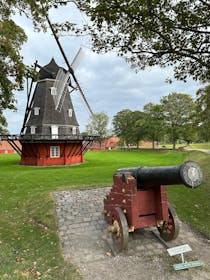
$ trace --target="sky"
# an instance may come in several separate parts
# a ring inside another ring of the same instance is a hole
[[[60,37],[60,42],[71,64],[80,47],[82,47],[82,55],[74,70],[78,81],[94,113],[98,113],[103,112],[108,115],[110,129],[113,116],[123,109],[138,110],[142,110],[145,105],[150,102],[159,104],[160,98],[173,92],[190,94],[194,98],[196,92],[202,85],[190,79],[185,83],[180,81],[175,81],[171,84],[166,83],[166,78],[173,78],[173,73],[172,68],[164,68],[154,67],[136,73],[125,61],[114,53],[101,54],[97,54],[91,51],[91,45],[90,40],[86,37],[78,38],[71,36]],[[43,66],[49,63],[53,56],[58,65],[67,69],[64,60],[52,35],[50,30],[46,33],[39,32],[34,32],[32,22],[23,16],[16,15],[14,19],[25,31],[28,37],[27,43],[24,44],[21,53],[27,65],[32,65],[37,59],[40,66]],[[6,110],[5,114],[8,124],[8,129],[11,134],[19,134],[22,126],[27,98],[26,86],[24,90],[15,94],[17,101],[17,111]],[[84,131],[86,126],[90,121],[90,114],[85,104],[78,91],[74,91],[71,95],[76,116],[80,126],[80,132]],[[74,20],[78,22],[86,20],[84,16],[73,7],[51,10],[50,17],[51,22],[61,21],[67,19]]]

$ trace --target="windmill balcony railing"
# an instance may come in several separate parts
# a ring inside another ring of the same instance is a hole
[[[50,134],[46,135],[40,134],[27,134],[23,135],[20,135],[20,140],[30,141],[37,140],[51,140],[55,141],[60,140],[80,141],[88,141],[97,139],[97,136],[88,135],[84,135],[80,134],[75,135],[59,134],[60,135],[54,134]]]
[[[86,135],[80,134],[74,135],[58,134],[60,135],[54,134],[49,134],[45,135],[41,134],[22,134],[18,135],[0,135],[0,141],[5,140],[9,140],[30,141],[54,141],[60,140],[73,141],[93,141],[98,139],[98,136],[96,135]]]
[[[19,135],[13,134],[14,135],[2,134],[4,135],[0,135],[0,141],[7,140],[5,141],[12,140],[19,140]]]

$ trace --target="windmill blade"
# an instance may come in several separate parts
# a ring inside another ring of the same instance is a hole
[[[73,60],[71,64],[71,67],[75,70],[84,56],[85,55],[82,47],[80,47]]]
[[[28,118],[31,108],[33,102],[33,98],[34,96],[31,97],[32,93],[32,89],[34,81],[33,77],[31,80],[30,88],[28,88],[28,78],[27,81],[27,100],[25,113],[23,123],[21,130],[21,134],[24,132],[26,123],[27,123]],[[38,65],[38,61],[36,61],[34,65],[34,69],[36,72],[36,68]]]
[[[80,86],[75,76],[73,69],[69,63],[69,62],[61,45],[57,35],[50,21],[48,16],[46,14],[46,18],[50,27],[51,30],[56,41],[58,46],[65,61],[67,66],[68,66],[69,71],[71,74],[78,89],[83,99],[91,114],[93,116],[94,114],[83,92],[83,91]]]
[[[72,75],[72,76],[79,91],[84,101],[90,112],[93,117],[94,115],[94,114],[85,96],[82,89],[79,84],[78,81],[75,76],[73,72]]]
[[[78,80],[77,80],[75,75],[73,71],[72,75],[77,88],[81,95],[92,116],[94,115],[94,114],[86,98],[80,85],[79,84]],[[84,58],[84,52],[82,47],[80,47],[73,60],[71,64],[72,69],[75,70],[75,69],[78,65],[82,58],[83,56]]]
[[[55,39],[58,46],[65,61],[68,67],[70,73],[74,72],[73,71],[72,67],[70,65],[63,49],[61,45],[54,29],[50,21],[48,16],[46,14],[46,18],[47,20],[49,25]]]
[[[55,95],[53,95],[53,97],[55,105],[55,110],[57,110],[60,112],[63,105],[64,100],[66,95],[68,91],[68,84],[70,76],[70,72],[68,70],[66,73],[61,69],[60,68],[56,76],[55,83],[54,81],[53,87],[56,88],[57,94]]]

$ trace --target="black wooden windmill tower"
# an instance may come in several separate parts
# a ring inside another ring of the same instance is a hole
[[[78,90],[82,96],[91,114],[93,113],[76,78],[73,70],[67,59],[58,39],[48,18],[49,24],[68,68],[67,70],[57,65],[54,59],[42,68],[36,61],[35,66],[40,68],[38,80],[33,94],[32,93],[32,83],[29,91],[25,115],[22,129],[21,130],[20,141],[22,145],[21,164],[26,165],[36,165],[40,166],[53,165],[69,165],[83,162],[83,156],[88,146],[98,137],[94,136],[84,136],[80,134],[79,127],[74,110],[70,95],[71,91]]]

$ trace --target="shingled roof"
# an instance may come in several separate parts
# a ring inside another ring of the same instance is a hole
[[[56,92],[53,93],[51,89],[55,87],[55,80],[59,70],[64,75],[68,72],[65,69],[57,65],[54,59],[52,59],[49,64],[48,64],[41,69],[39,73],[40,75],[40,79],[37,83],[34,93],[33,102],[28,119],[26,126],[26,130],[25,134],[31,134],[31,127],[34,127],[36,135],[51,135],[52,131],[52,126],[58,126],[58,134],[63,136],[75,134],[79,134],[79,125],[77,121],[73,106],[68,89],[68,83],[66,83],[65,90],[66,91],[62,96],[63,100],[59,109],[60,110],[56,109]]]
[[[48,63],[50,64],[48,64],[43,67],[42,68],[39,72],[39,76],[40,80],[49,78],[50,79],[55,79],[58,71],[61,67],[58,66],[53,57],[50,62]],[[65,71],[66,71],[63,67],[62,69]]]

